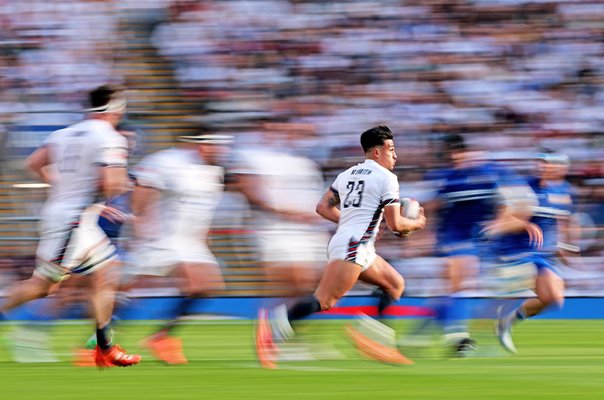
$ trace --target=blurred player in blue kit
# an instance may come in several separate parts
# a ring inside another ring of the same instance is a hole
[[[558,255],[564,259],[572,253],[578,253],[579,249],[575,246],[568,244],[567,236],[570,219],[573,209],[573,194],[572,187],[565,179],[569,166],[569,160],[566,155],[549,152],[544,152],[538,156],[538,168],[537,175],[527,179],[537,198],[537,204],[534,208],[529,222],[533,229],[540,229],[542,233],[542,248],[535,247],[533,238],[516,222],[504,217],[497,219],[489,229],[495,235],[492,248],[500,263],[500,268],[522,267],[527,265],[536,269],[537,274],[532,288],[538,297],[525,300],[520,306],[504,313],[503,306],[498,309],[499,317],[496,330],[501,345],[510,352],[516,353],[516,348],[513,342],[511,332],[513,325],[520,321],[538,315],[548,308],[561,308],[564,300],[564,287]]]
[[[437,171],[438,177],[437,202],[438,212],[437,241],[438,253],[446,259],[445,280],[448,295],[435,308],[437,320],[442,323],[444,330],[444,342],[452,351],[454,355],[463,356],[468,352],[477,348],[474,340],[470,338],[467,327],[470,311],[459,294],[468,288],[469,278],[478,270],[480,262],[480,233],[485,223],[494,217],[499,197],[498,192],[503,173],[502,169],[490,162],[485,162],[483,152],[469,148],[461,135],[451,134],[444,138],[444,150],[452,166],[446,170]]]

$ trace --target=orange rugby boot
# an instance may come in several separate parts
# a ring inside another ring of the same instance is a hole
[[[263,368],[272,369],[278,368],[274,360],[276,350],[272,338],[272,334],[270,324],[267,318],[267,310],[263,308],[259,310],[258,317],[256,324],[255,341],[255,348],[259,363]]]
[[[112,345],[108,350],[103,350],[97,346],[95,350],[95,362],[98,368],[105,368],[114,366],[123,367],[131,366],[140,363],[142,356],[135,354],[128,354],[118,345]]]
[[[170,365],[176,365],[187,364],[188,361],[182,350],[182,339],[166,335],[160,336],[152,336],[142,342],[142,345],[151,351],[156,358]]]
[[[94,349],[76,349],[74,355],[73,364],[79,367],[92,367],[96,366],[95,358],[96,352]]]
[[[378,342],[369,338],[361,333],[356,329],[349,325],[345,328],[347,333],[354,343],[356,348],[366,357],[389,364],[402,365],[410,365],[415,363],[403,355],[395,347],[391,347]]]

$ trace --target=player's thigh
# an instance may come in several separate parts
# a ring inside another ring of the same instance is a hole
[[[105,289],[116,290],[119,284],[120,276],[120,268],[121,262],[116,258],[106,262],[105,266],[94,271],[91,275],[91,285],[93,289],[100,290]]]
[[[382,257],[377,256],[371,266],[360,274],[359,279],[367,283],[378,286],[387,292],[393,297],[398,300],[404,290],[404,280],[400,273],[386,261]]]
[[[461,290],[462,283],[470,276],[471,276],[477,272],[479,265],[479,257],[472,255],[454,255],[446,258],[446,263],[445,276],[454,291]]]
[[[176,268],[176,273],[182,278],[182,288],[186,295],[203,295],[212,292],[224,289],[224,283],[219,265],[210,261],[204,262],[185,261],[179,264]]]
[[[280,283],[294,285],[307,285],[314,282],[315,287],[319,280],[323,269],[323,264],[301,261],[303,262],[272,262],[264,263],[263,267],[268,278],[270,280],[275,283]]]
[[[326,267],[314,296],[319,300],[323,309],[329,309],[348,291],[352,288],[357,281],[362,270],[361,266],[354,263],[342,260],[332,260]]]
[[[543,269],[539,271],[536,280],[536,287],[535,287],[538,298],[543,302],[547,304],[557,302],[561,303],[563,301],[564,293],[564,282],[562,278],[554,272],[548,269]]]

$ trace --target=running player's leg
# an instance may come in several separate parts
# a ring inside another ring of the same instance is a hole
[[[173,275],[180,278],[181,282],[179,286],[182,297],[176,306],[172,314],[172,319],[163,326],[158,333],[162,335],[168,335],[177,324],[180,318],[189,314],[196,300],[210,295],[224,289],[224,283],[220,269],[218,265],[214,263],[209,263],[183,262],[174,269]]]
[[[115,292],[120,278],[116,267],[116,249],[104,232],[98,225],[99,207],[94,205],[83,212],[80,218],[79,226],[74,230],[69,247],[65,253],[64,262],[65,267],[73,274],[90,275],[92,279],[92,289],[90,296],[96,321],[97,345],[95,352],[95,360],[98,367],[117,366],[128,366],[138,364],[142,358],[138,355],[129,355],[118,345],[111,343],[109,330],[115,298]]]
[[[306,317],[316,312],[332,308],[342,296],[353,287],[362,271],[362,266],[353,262],[340,259],[335,259],[329,262],[319,283],[318,287],[313,295],[303,298],[296,302],[287,310],[283,307],[276,307],[273,311],[270,321],[266,309],[260,308],[259,317],[256,328],[256,349],[261,364],[267,368],[275,368],[274,357],[273,340],[284,341],[293,335],[292,322]]]
[[[355,343],[360,352],[367,356],[382,362],[394,364],[412,364],[413,362],[401,354],[396,347],[396,333],[393,329],[367,316],[361,316],[358,329],[349,326],[347,329],[350,337]],[[405,285],[403,277],[387,262],[379,256],[377,256],[368,268],[360,274],[359,280],[380,287],[383,291],[386,297],[385,302],[389,305],[394,303],[400,299],[404,290]]]
[[[8,311],[18,306],[35,299],[45,297],[58,287],[58,284],[63,278],[68,271],[61,265],[65,254],[67,250],[71,245],[72,236],[75,226],[68,223],[62,224],[46,226],[42,229],[36,253],[36,266],[31,278],[13,285],[6,299],[0,308],[0,318]]]
[[[90,299],[93,312],[96,322],[96,331],[97,345],[102,349],[107,350],[111,345],[110,325],[112,317],[116,291],[119,277],[117,269],[118,261],[113,260],[106,261],[106,265],[96,270],[91,276],[91,295]]]
[[[466,351],[471,349],[476,346],[470,338],[467,327],[467,323],[470,317],[470,311],[466,305],[464,299],[459,297],[459,293],[466,289],[465,285],[470,272],[475,269],[479,262],[476,256],[464,255],[447,256],[446,263],[445,277],[448,283],[448,296],[444,301],[442,309],[442,319],[444,327],[444,334],[445,343],[453,346],[454,350],[457,354],[461,355]]]
[[[367,269],[360,274],[359,279],[364,282],[378,286],[381,290],[380,300],[378,306],[378,314],[382,316],[386,308],[398,301],[402,295],[405,287],[405,283],[403,277],[387,262],[382,257],[377,256],[371,267]]]
[[[342,296],[354,286],[362,270],[361,266],[352,262],[341,260],[333,260],[327,266],[320,281],[317,289],[312,297],[316,300],[320,306],[320,310],[328,310],[333,307]],[[289,310],[290,319],[298,319],[303,318],[309,314],[304,315],[300,308],[294,306]]]
[[[517,353],[516,348],[513,342],[511,332],[514,325],[519,322],[539,314],[549,308],[561,309],[564,301],[564,281],[558,274],[558,270],[554,260],[540,259],[537,262],[538,274],[536,279],[535,290],[538,298],[526,299],[521,305],[505,315],[501,315],[497,324],[497,331],[498,337],[503,347],[513,353]]]
[[[564,280],[552,270],[547,268],[544,268],[539,271],[536,281],[535,291],[538,298],[532,298],[525,301],[517,308],[505,316],[508,323],[513,324],[519,321],[538,315],[546,309],[551,307],[558,309],[562,307],[564,300]]]
[[[31,278],[14,284],[9,291],[6,299],[0,308],[0,316],[16,307],[35,299],[45,297],[51,292],[56,285],[56,283],[43,277],[34,274]]]
[[[545,268],[540,271],[536,281],[536,293],[538,297],[535,299],[528,299],[522,306],[525,317],[528,318],[539,314],[549,307],[558,309],[562,308],[564,300],[564,282],[562,278],[550,269]]]
[[[328,264],[319,283],[318,287],[313,295],[302,299],[291,306],[287,313],[287,319],[290,322],[304,318],[316,312],[331,309],[343,295],[352,288],[357,281],[362,270],[361,266],[353,262],[335,259]]]
[[[224,282],[218,264],[210,262],[201,263],[193,262],[182,262],[172,271],[172,275],[181,279],[179,287],[182,297],[178,299],[174,308],[171,312],[171,318],[154,334],[149,337],[143,342],[154,354],[159,359],[171,365],[184,364],[188,362],[182,350],[182,343],[180,339],[170,335],[178,324],[182,317],[191,314],[194,305],[201,299],[224,289]]]

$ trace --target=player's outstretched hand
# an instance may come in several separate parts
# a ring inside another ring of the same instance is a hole
[[[281,217],[295,223],[306,224],[314,224],[319,223],[323,221],[318,215],[305,212],[283,210],[278,212]]]
[[[102,210],[100,215],[102,216],[108,220],[114,223],[123,223],[126,219],[127,218],[126,214],[119,210],[113,207],[105,205]]]
[[[529,236],[529,241],[532,246],[538,250],[542,249],[543,241],[543,233],[540,227],[533,223],[527,223],[525,228]]]

